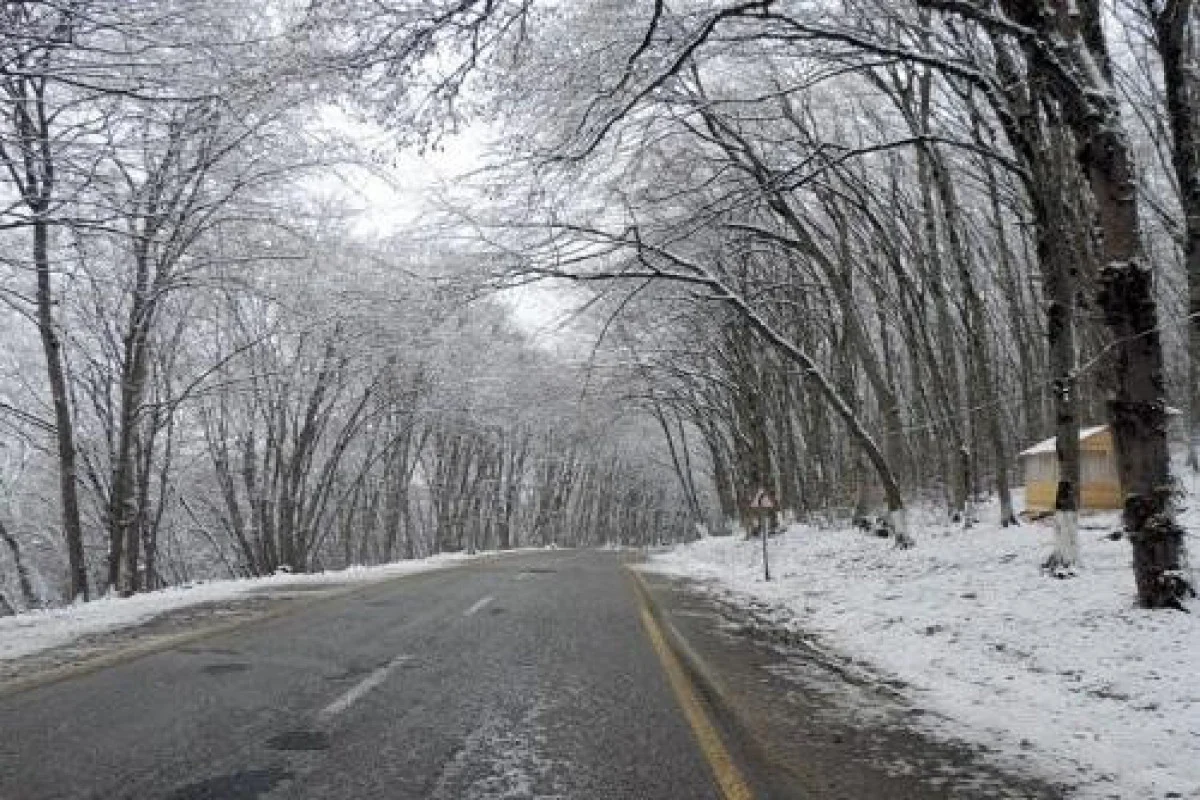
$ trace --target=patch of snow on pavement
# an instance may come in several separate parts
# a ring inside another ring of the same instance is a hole
[[[1118,527],[1116,514],[1081,519],[1082,570],[1076,579],[1059,580],[1043,576],[1038,568],[1054,540],[1051,524],[1030,523],[1011,529],[981,523],[970,530],[929,519],[913,526],[919,545],[905,552],[858,530],[828,530],[798,525],[769,541],[773,582],[763,582],[760,543],[733,537],[707,538],[651,557],[647,569],[706,581],[742,602],[756,600],[788,610],[792,627],[817,636],[826,645],[908,683],[911,702],[955,720],[950,735],[975,739],[1080,786],[1078,798],[1200,798],[1200,615],[1136,608],[1129,542],[1107,538]],[[1183,521],[1190,531],[1200,530],[1200,515],[1190,512]],[[1188,542],[1194,554],[1200,545],[1194,534]],[[999,517],[991,508],[983,509],[984,519]]]
[[[28,612],[0,619],[0,661],[15,659],[69,643],[82,636],[140,624],[168,611],[190,606],[226,600],[236,596],[269,588],[291,589],[297,586],[336,585],[376,581],[453,566],[471,557],[461,554],[446,554],[425,559],[406,561],[371,567],[353,567],[343,570],[309,574],[282,573],[261,578],[211,581],[125,597],[110,597],[66,607]]]
[[[478,726],[468,734],[455,756],[446,763],[437,783],[429,793],[431,800],[562,800],[567,796],[556,785],[555,772],[569,769],[569,764],[543,756],[547,738],[540,726],[540,717],[546,709],[539,701],[515,721],[492,708],[485,711]]]

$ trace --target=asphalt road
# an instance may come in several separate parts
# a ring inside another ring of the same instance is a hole
[[[279,800],[283,798],[469,800],[480,798],[791,800],[1054,800],[1070,794],[1070,787],[1003,771],[985,748],[929,735],[927,713],[912,706],[902,686],[849,665],[748,609],[663,576],[633,577],[620,554],[587,551],[508,554],[437,572],[315,593],[282,591],[171,616],[90,644],[40,656],[24,665],[42,680],[0,675],[0,799]],[[233,616],[212,636],[203,625]]]
[[[275,798],[696,798],[720,798],[713,774],[645,631],[630,579],[616,554],[563,552],[508,556],[455,569],[394,580],[199,641],[0,699],[0,798],[169,798],[176,800]]]

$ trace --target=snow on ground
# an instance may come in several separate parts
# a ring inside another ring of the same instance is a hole
[[[1007,530],[988,522],[999,514],[984,508],[984,522],[967,531],[926,514],[914,516],[917,549],[899,552],[886,541],[855,530],[827,530],[798,525],[769,540],[772,583],[763,582],[760,543],[733,537],[707,538],[652,557],[647,569],[699,579],[738,602],[761,601],[781,610],[793,627],[815,635],[825,646],[908,683],[913,704],[944,714],[951,729],[939,732],[996,746],[1003,753],[1080,786],[1079,798],[1200,798],[1200,613],[1140,610],[1135,604],[1129,543],[1106,538],[1118,525],[1115,513],[1081,518],[1081,547],[1084,565],[1079,577],[1065,581],[1042,576],[1038,568],[1054,537],[1049,524],[1031,523]],[[1191,553],[1200,553],[1200,512],[1186,513]]]
[[[282,573],[262,578],[209,581],[126,597],[110,597],[66,607],[34,611],[0,619],[0,661],[13,659],[69,643],[81,636],[141,624],[167,611],[200,604],[227,600],[238,595],[270,588],[288,588],[300,585],[340,585],[374,581],[450,567],[472,557],[460,554],[447,554],[419,560],[405,561],[370,567],[353,567],[343,570],[309,574]]]

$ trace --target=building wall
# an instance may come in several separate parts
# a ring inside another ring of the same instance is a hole
[[[1087,510],[1096,510],[1119,509],[1123,508],[1123,494],[1118,481],[1113,480],[1109,481],[1095,481],[1087,482],[1083,485],[1081,493],[1081,508]]]
[[[1121,509],[1123,502],[1123,497],[1116,475],[1116,468],[1111,449],[1089,449],[1081,451],[1081,470],[1080,505],[1081,510]],[[1026,494],[1026,509],[1038,511],[1053,510],[1058,482],[1057,458],[1053,452],[1028,456],[1025,460]]]

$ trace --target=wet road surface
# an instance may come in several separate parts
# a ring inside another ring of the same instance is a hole
[[[441,571],[396,579],[298,606],[290,611],[34,688],[0,695],[0,799],[85,798],[168,798],[172,800],[316,798],[471,800],[478,798],[777,798],[1054,797],[1052,789],[1007,777],[981,764],[975,752],[931,744],[912,733],[890,734],[874,720],[835,717],[840,699],[787,673],[805,654],[768,645],[713,601],[651,574],[645,584],[631,577],[620,554],[583,551],[509,554]],[[693,655],[720,677],[721,696],[715,697],[687,659],[673,669],[649,616],[688,640]],[[697,689],[680,688],[684,672]],[[707,716],[714,730],[699,730]],[[648,614],[647,598],[660,610]]]

